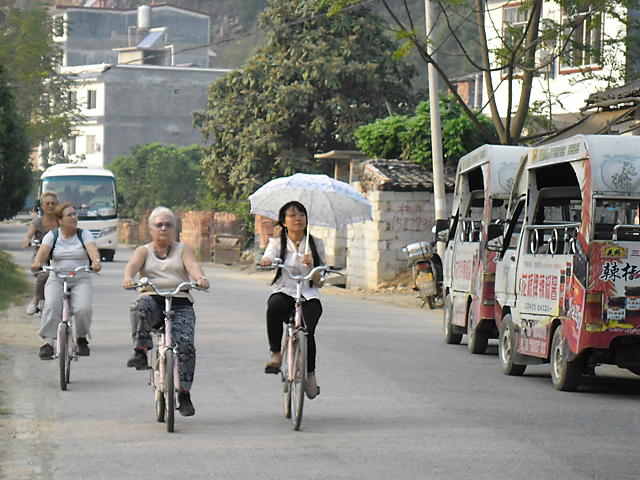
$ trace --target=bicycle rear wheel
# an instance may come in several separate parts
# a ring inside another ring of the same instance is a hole
[[[299,330],[295,335],[292,347],[293,349],[293,366],[291,374],[291,384],[290,384],[293,428],[297,432],[301,424],[306,384],[307,339],[306,334]]]
[[[172,349],[167,349],[165,353],[165,368],[164,391],[164,397],[166,405],[166,410],[167,432],[174,432],[175,408],[175,397],[174,374],[174,353]]]
[[[69,361],[68,342],[68,332],[69,328],[66,322],[61,322],[58,327],[57,338],[57,349],[59,364],[59,381],[61,390],[65,391],[67,388],[68,378],[67,374]]]

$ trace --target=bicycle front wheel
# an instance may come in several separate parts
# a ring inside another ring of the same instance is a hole
[[[164,395],[166,406],[166,412],[167,432],[174,432],[175,408],[175,397],[174,374],[174,353],[172,349],[167,349],[165,353],[165,368],[164,391]]]
[[[57,349],[59,364],[59,377],[60,387],[63,392],[67,389],[68,377],[67,373],[68,371],[68,364],[70,367],[68,347],[68,333],[69,327],[67,323],[61,322],[58,327],[57,338]]]
[[[289,343],[289,336],[287,331],[284,342],[286,347],[282,356],[281,371],[281,379],[283,383],[284,403],[284,408],[285,418],[291,418],[291,392],[289,374],[289,366],[288,357],[290,350],[291,346]]]
[[[306,384],[307,341],[306,333],[299,331],[295,335],[292,346],[293,350],[293,364],[290,376],[291,380],[290,388],[291,394],[292,417],[293,427],[295,431],[299,430],[302,418],[304,399]]]
[[[153,367],[150,372],[150,383],[154,393],[156,408],[156,420],[159,422],[165,422],[166,405],[164,393],[161,389],[161,376],[160,363],[156,361],[150,363]],[[157,360],[158,356],[158,352],[155,348],[150,351],[155,352],[152,354]]]

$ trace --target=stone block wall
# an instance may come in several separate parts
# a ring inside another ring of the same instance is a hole
[[[400,269],[407,267],[406,257],[402,250],[408,244],[431,239],[432,228],[435,224],[435,208],[432,192],[421,191],[413,192],[371,191],[363,194],[372,204],[373,221],[353,225],[349,228],[354,233],[348,233],[347,258],[347,288],[375,289],[382,283],[394,277]],[[447,204],[451,206],[452,194],[447,193]]]

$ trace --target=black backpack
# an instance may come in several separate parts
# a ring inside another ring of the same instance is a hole
[[[53,252],[59,236],[59,229],[55,229],[53,232],[53,245],[50,252],[48,257],[48,261],[49,265],[51,264]],[[89,259],[89,266],[92,266],[92,261],[84,243],[82,236],[83,231],[81,228],[77,228],[77,235]]]

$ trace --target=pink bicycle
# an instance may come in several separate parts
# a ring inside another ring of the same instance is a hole
[[[178,370],[178,345],[173,343],[172,332],[172,324],[173,316],[172,303],[173,297],[183,290],[193,289],[207,292],[194,282],[182,282],[172,291],[159,291],[151,281],[144,277],[136,284],[126,289],[133,289],[150,286],[156,294],[165,297],[164,325],[157,330],[152,332],[153,347],[149,352],[151,356],[150,384],[154,391],[156,407],[156,418],[158,422],[166,422],[168,432],[174,432],[174,427],[176,404],[176,394],[180,389],[180,384]]]
[[[70,301],[71,293],[69,289],[67,280],[75,276],[78,272],[83,271],[96,274],[89,266],[79,266],[73,271],[64,271],[48,266],[43,266],[41,270],[53,272],[56,277],[63,279],[63,300],[62,317],[57,329],[57,349],[56,356],[59,361],[59,377],[61,390],[66,390],[70,379],[71,360],[78,361],[77,346],[75,340],[75,332],[73,326],[73,314],[70,307]]]
[[[287,323],[284,334],[285,336],[282,349],[281,379],[284,384],[284,396],[285,418],[292,418],[293,430],[298,431],[301,423],[306,385],[307,369],[307,334],[302,313],[302,283],[311,279],[316,272],[342,274],[325,266],[318,266],[311,270],[306,276],[294,275],[286,266],[282,264],[280,259],[274,259],[273,265],[259,268],[264,270],[280,269],[287,273],[287,275],[297,283],[294,313]]]

